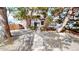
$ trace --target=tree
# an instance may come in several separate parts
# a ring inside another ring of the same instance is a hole
[[[37,7],[37,11],[38,10],[42,11],[39,13],[44,16],[45,19],[47,17],[48,7]]]
[[[29,16],[27,16],[28,12],[26,9],[27,8],[22,7],[18,7],[17,10],[17,12],[16,10],[14,15],[16,19],[17,18],[19,20],[26,20],[26,24],[28,27],[28,20]]]
[[[6,39],[8,39],[8,41],[11,41],[11,35],[9,26],[7,16],[7,9],[4,7],[0,7],[0,17],[1,15],[0,19],[1,17],[0,21],[2,22],[5,34]]]
[[[17,10],[18,11],[15,15],[15,17],[21,20],[24,20],[25,18],[26,22],[27,28],[31,25],[31,21],[33,17],[32,13],[33,15],[33,10],[35,10],[31,7],[18,7]]]
[[[55,7],[51,8],[51,14],[55,16],[58,16],[63,10],[63,8],[59,7]]]

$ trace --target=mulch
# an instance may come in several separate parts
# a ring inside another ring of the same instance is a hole
[[[75,35],[79,36],[79,32],[74,31],[70,30],[69,29],[69,33],[71,33]]]

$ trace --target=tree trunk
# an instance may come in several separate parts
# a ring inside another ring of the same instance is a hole
[[[66,16],[62,25],[59,29],[56,30],[59,32],[61,32],[62,31],[64,27],[67,23],[69,21],[69,17],[72,13],[72,8],[70,8],[67,14],[67,16]]]
[[[31,10],[31,12],[30,16],[31,16],[29,20],[29,25],[31,25],[32,15],[33,14],[33,10]]]
[[[27,29],[31,24],[31,19],[26,19],[26,21]]]
[[[31,26],[31,19],[28,19],[28,26]]]
[[[27,24],[27,28],[29,26],[31,26],[32,14],[33,10],[32,9],[29,15],[27,21],[26,19]]]
[[[9,26],[7,16],[7,9],[4,7],[0,7],[0,15],[1,17],[0,18],[3,18],[1,19],[0,19],[1,21],[3,25],[4,30],[6,39],[8,39],[10,42],[10,39],[11,35]]]
[[[61,32],[62,31],[64,27],[67,23],[69,21],[68,17],[66,17],[61,27],[62,28],[60,28],[56,31]]]

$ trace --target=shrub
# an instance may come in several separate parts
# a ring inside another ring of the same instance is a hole
[[[31,29],[31,30],[35,30],[35,28],[36,27],[32,26],[27,27]]]

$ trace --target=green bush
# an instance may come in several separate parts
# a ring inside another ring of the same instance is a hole
[[[32,26],[27,27],[31,29],[31,30],[35,30],[35,28],[36,27]]]
[[[40,28],[41,31],[45,31],[46,29],[44,26]]]

